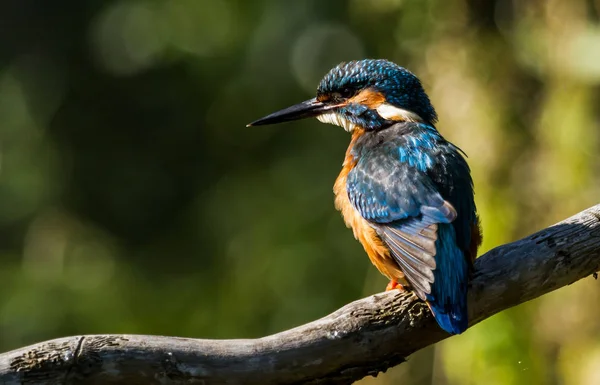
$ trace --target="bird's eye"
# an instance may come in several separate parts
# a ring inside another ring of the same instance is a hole
[[[345,88],[341,90],[340,94],[343,98],[347,98],[346,99],[351,97],[354,95],[354,91],[352,89],[348,88]]]
[[[355,95],[355,91],[350,88],[344,88],[332,94],[333,98],[339,100],[348,99]]]

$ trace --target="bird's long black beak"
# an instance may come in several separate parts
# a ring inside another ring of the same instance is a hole
[[[306,118],[318,116],[337,106],[334,105],[328,105],[321,102],[314,98],[300,103],[268,115],[251,123],[248,124],[247,127],[254,126],[274,124]]]

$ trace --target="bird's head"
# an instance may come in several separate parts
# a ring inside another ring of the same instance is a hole
[[[323,122],[338,125],[350,132],[359,127],[368,130],[377,130],[385,128],[399,121],[416,121],[433,125],[437,119],[436,113],[418,78],[406,69],[386,60],[368,59],[341,63],[326,74],[319,84],[316,97],[272,114],[251,123],[247,126],[253,126],[271,124],[311,117],[315,117]]]

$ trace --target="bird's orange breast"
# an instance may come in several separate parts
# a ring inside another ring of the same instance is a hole
[[[403,284],[407,284],[403,274],[396,263],[391,256],[389,250],[377,234],[373,227],[367,222],[353,206],[349,199],[346,187],[347,178],[349,173],[354,167],[358,160],[352,156],[351,151],[356,141],[365,131],[357,128],[353,132],[351,142],[346,154],[342,170],[334,183],[335,205],[336,209],[340,211],[347,226],[353,230],[354,236],[363,246],[371,261],[381,273],[390,279]]]

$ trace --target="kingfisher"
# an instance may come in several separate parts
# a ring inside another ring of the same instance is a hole
[[[468,328],[467,292],[474,259],[482,239],[474,197],[473,183],[464,152],[443,137],[436,129],[437,114],[419,79],[408,70],[390,61],[381,59],[367,59],[341,63],[329,71],[320,82],[315,97],[252,122],[248,126],[266,125],[313,117],[322,122],[343,127],[352,136],[340,172],[334,184],[335,205],[377,269],[390,280],[386,290],[411,290],[426,303],[440,327],[450,334],[460,334]]]

